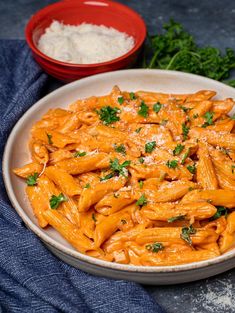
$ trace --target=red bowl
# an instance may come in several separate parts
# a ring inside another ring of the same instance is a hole
[[[31,17],[26,27],[25,33],[27,42],[32,51],[34,58],[47,73],[65,82],[70,82],[83,77],[99,73],[116,70],[129,67],[135,62],[140,51],[146,36],[146,27],[142,18],[134,11],[128,7],[119,3],[106,0],[97,0],[93,1],[79,0],[64,0],[50,5],[39,11]],[[122,56],[107,62],[92,64],[73,64],[59,61],[49,57],[38,50],[37,45],[39,39],[47,27],[51,24],[54,19],[65,24],[78,25],[84,22],[98,25],[102,25],[114,28],[129,35],[134,37],[135,45],[130,51]]]

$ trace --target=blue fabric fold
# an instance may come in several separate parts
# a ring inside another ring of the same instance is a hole
[[[0,312],[22,312],[26,313],[41,312],[45,313],[49,312],[84,313],[94,312],[101,313],[164,313],[163,309],[155,302],[142,286],[134,283],[120,280],[112,280],[93,276],[72,267],[59,260],[49,252],[36,236],[26,227],[10,204],[4,188],[3,180],[1,174],[0,183]],[[14,40],[0,40],[0,148],[2,153],[8,136],[13,126],[26,110],[42,96],[47,86],[48,77],[33,60],[30,52],[24,41]]]

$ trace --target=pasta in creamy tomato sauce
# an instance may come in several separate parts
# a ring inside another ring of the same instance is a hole
[[[234,118],[227,116],[234,105],[233,99],[214,100],[215,92],[204,90],[191,94],[167,94],[141,91],[133,92],[123,92],[115,85],[109,95],[78,100],[70,105],[68,110],[59,108],[51,109],[32,127],[29,145],[32,161],[28,164],[14,169],[14,173],[26,181],[26,193],[39,224],[43,228],[52,226],[77,250],[87,255],[112,262],[127,264],[149,266],[176,265],[204,260],[216,257],[234,247],[235,238],[235,145]]]

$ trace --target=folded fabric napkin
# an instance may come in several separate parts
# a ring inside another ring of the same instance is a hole
[[[164,312],[145,290],[142,286],[134,283],[118,280],[111,280],[90,275],[72,267],[59,260],[48,251],[36,236],[26,227],[10,204],[5,191],[1,174],[0,183],[0,312],[35,312],[52,313],[56,312],[87,313],[91,312],[106,313],[143,313],[160,313]],[[0,40],[0,148],[2,152],[11,129],[24,112],[42,96],[47,84],[47,76],[37,65],[32,58],[31,54],[24,41],[14,40]]]

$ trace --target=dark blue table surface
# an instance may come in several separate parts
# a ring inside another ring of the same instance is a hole
[[[128,5],[140,13],[145,20],[150,33],[155,33],[161,30],[162,24],[168,21],[170,17],[182,23],[195,37],[198,43],[202,45],[212,45],[222,49],[229,47],[235,49],[235,0],[203,0],[199,1],[191,0],[125,0],[120,1]],[[200,281],[179,285],[146,287],[158,302],[170,313],[179,313],[183,312],[194,313],[235,313],[235,269],[215,277]],[[24,39],[24,28],[31,15],[41,8],[56,1],[44,0],[0,0],[0,39]],[[60,84],[54,84],[50,89],[56,88]]]

